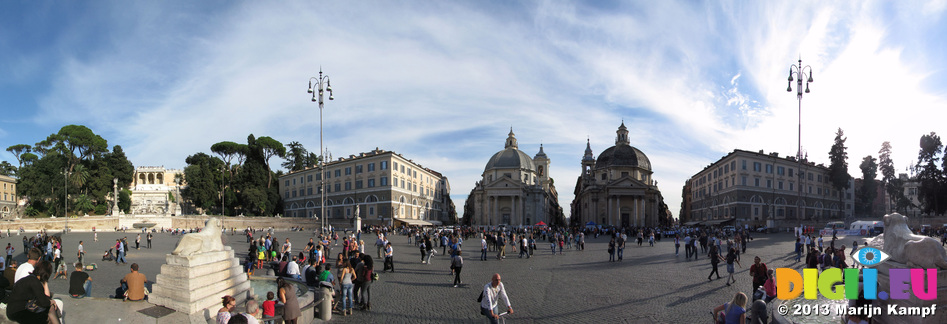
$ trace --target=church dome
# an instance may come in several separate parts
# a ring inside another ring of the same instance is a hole
[[[636,167],[651,171],[651,164],[646,155],[635,147],[630,146],[629,133],[623,121],[616,133],[616,145],[607,149],[600,154],[595,164],[595,169],[611,167]],[[590,156],[590,149],[588,149],[586,154]]]
[[[485,170],[486,171],[493,169],[524,169],[534,171],[536,170],[532,159],[525,153],[519,150],[515,136],[511,129],[505,144],[505,149],[500,151],[493,155],[486,165]]]
[[[629,145],[623,145],[619,145],[613,146],[600,153],[595,164],[595,168],[618,167],[636,167],[650,171],[651,171],[651,163],[647,156],[641,151]]]
[[[526,169],[535,171],[535,168],[532,159],[525,153],[515,148],[508,148],[498,152],[492,156],[485,167],[485,171],[493,169]]]

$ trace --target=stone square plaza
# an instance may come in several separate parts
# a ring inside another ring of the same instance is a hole
[[[394,272],[381,272],[382,262],[376,256],[375,235],[363,233],[361,239],[367,244],[365,249],[375,260],[380,279],[372,287],[372,309],[344,317],[335,312],[330,322],[349,323],[483,323],[476,300],[484,284],[488,283],[492,274],[500,273],[515,313],[505,316],[508,323],[709,323],[712,308],[729,301],[738,290],[749,295],[752,284],[748,269],[754,256],[758,256],[772,269],[784,267],[802,269],[802,263],[795,262],[794,237],[791,233],[754,234],[735,274],[737,282],[731,286],[725,285],[727,272],[724,262],[720,267],[724,279],[706,280],[712,266],[704,253],[697,260],[686,259],[683,249],[675,256],[673,238],[661,238],[651,247],[646,240],[640,247],[631,239],[626,246],[623,261],[608,262],[607,237],[587,236],[585,251],[567,248],[560,254],[551,254],[548,242],[537,240],[537,249],[531,258],[521,258],[508,247],[505,260],[498,260],[495,252],[488,252],[488,261],[480,261],[479,238],[463,242],[464,265],[461,277],[463,284],[455,289],[449,267],[449,259],[439,246],[430,264],[421,263],[419,249],[400,234],[390,238],[394,249]],[[93,233],[76,232],[63,235],[65,262],[76,262],[75,251],[79,240],[84,242],[86,264],[95,263],[98,268],[90,273],[93,281],[92,298],[83,300],[67,298],[68,280],[50,279],[50,291],[65,301],[66,321],[70,323],[163,323],[174,318],[143,314],[140,310],[154,305],[143,303],[105,303],[133,262],[138,263],[143,274],[153,283],[166,254],[171,252],[182,236],[159,232],[155,236],[152,249],[147,249],[143,234],[140,249],[135,249],[134,241],[139,232],[130,230],[126,232],[98,232],[98,241],[93,241]],[[102,261],[102,255],[121,237],[127,237],[131,245],[126,264],[117,265],[114,261]],[[309,231],[276,231],[274,235],[281,242],[288,238],[293,242],[293,252],[297,254],[314,234]],[[242,261],[249,244],[239,229],[234,235],[228,230],[222,237],[224,244],[231,246]],[[22,236],[0,237],[0,244],[11,243],[17,249],[14,259],[19,263],[26,261],[22,249]],[[838,316],[829,318],[805,318],[801,323],[838,323]],[[855,239],[841,237],[839,241],[849,246]],[[332,248],[333,255],[341,251],[341,244]],[[860,246],[865,239],[858,237]],[[22,235],[35,235],[34,231]]]

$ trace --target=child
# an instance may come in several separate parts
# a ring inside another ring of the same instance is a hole
[[[275,309],[276,301],[274,300],[275,296],[273,292],[271,291],[267,293],[267,300],[263,302],[263,318],[270,318],[275,317]],[[265,320],[263,324],[273,324],[273,320]]]

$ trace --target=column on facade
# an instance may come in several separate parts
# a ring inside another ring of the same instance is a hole
[[[511,226],[514,222],[514,220],[519,220],[517,213],[516,202],[516,196],[510,196],[511,204],[511,222],[510,220]],[[520,219],[520,223],[522,226],[522,222]]]
[[[622,226],[621,221],[622,223],[621,214],[621,197],[622,196],[618,195],[615,200],[616,200],[616,213],[617,225],[618,223],[621,227]]]
[[[635,195],[634,200],[634,220],[635,226],[639,226],[640,225],[639,220],[639,205],[640,197]]]
[[[609,195],[607,195],[606,198],[606,214],[609,221],[610,222],[611,222],[612,208],[612,203],[613,197]]]
[[[492,196],[493,198],[493,214],[491,218],[491,225],[497,225],[492,223],[492,220],[497,220],[498,210],[498,196]]]

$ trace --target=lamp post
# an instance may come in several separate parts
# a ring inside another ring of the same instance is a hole
[[[221,188],[222,186],[221,193],[221,217],[225,216],[225,184],[226,166],[222,166],[222,175]]]
[[[803,188],[802,183],[806,175],[802,171],[801,131],[801,101],[803,97],[803,92],[802,83],[805,78],[806,86],[804,92],[809,93],[810,91],[808,85],[813,82],[812,71],[811,66],[803,66],[800,58],[797,64],[792,64],[790,68],[788,80],[787,92],[792,92],[792,88],[791,86],[794,79],[793,75],[796,76],[795,80],[797,81],[798,117],[798,149],[797,153],[798,171],[799,176],[797,196],[797,212],[802,212],[800,204],[801,200],[801,196]],[[798,219],[802,219],[803,215],[797,215]]]
[[[312,102],[318,102],[320,121],[320,153],[324,155],[320,157],[320,171],[321,175],[320,188],[320,224],[321,222],[320,234],[325,231],[325,180],[325,156],[323,150],[323,125],[324,91],[328,91],[329,95],[329,100],[334,100],[330,80],[328,75],[324,75],[320,66],[319,77],[310,77],[309,82],[308,93],[312,94]]]
[[[64,210],[65,226],[63,231],[64,233],[68,232],[68,178],[70,174],[70,172],[66,169],[65,168],[63,172],[64,176]]]

